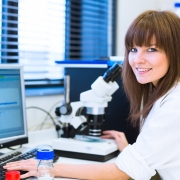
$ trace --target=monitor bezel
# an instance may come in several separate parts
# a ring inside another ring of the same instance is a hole
[[[24,125],[25,133],[23,135],[19,135],[14,137],[6,138],[1,138],[0,141],[0,149],[5,148],[7,148],[13,146],[22,145],[28,143],[28,135],[27,120],[26,111],[25,94],[25,89],[24,80],[23,69],[23,65],[17,64],[0,64],[0,71],[1,69],[6,70],[4,69],[11,70],[16,69],[20,71],[20,78],[22,98],[23,115],[24,121]]]

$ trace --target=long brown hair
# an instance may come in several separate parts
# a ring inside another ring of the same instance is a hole
[[[130,117],[131,121],[134,126],[138,124],[140,116],[144,119],[146,118],[153,105],[156,101],[170,90],[180,79],[180,20],[178,16],[171,12],[167,11],[156,11],[150,10],[145,12],[140,15],[133,21],[128,30],[125,37],[125,57],[122,74],[123,82],[125,91],[130,102]],[[128,56],[131,47],[135,45],[140,46],[150,46],[151,41],[154,36],[155,38],[157,47],[164,51],[166,55],[169,62],[169,68],[165,76],[161,78],[158,82],[157,86],[153,89],[152,83],[142,84],[138,83],[134,74],[129,64],[128,60]],[[140,110],[142,101],[143,103],[142,110]]]

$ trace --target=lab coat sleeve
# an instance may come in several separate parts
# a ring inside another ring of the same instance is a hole
[[[132,178],[136,180],[148,180],[155,174],[155,170],[160,170],[173,167],[178,161],[177,157],[179,157],[180,147],[179,141],[180,137],[180,129],[179,131],[180,123],[180,113],[179,106],[180,102],[179,93],[178,96],[168,96],[162,104],[155,107],[145,127],[139,135],[136,142],[132,145],[128,145],[120,154],[117,158],[115,164],[116,162],[117,167],[123,171],[127,174]]]
[[[131,177],[136,180],[148,180],[156,173],[154,169],[150,168],[146,162],[140,154],[135,150],[133,146],[129,145],[122,151],[122,152],[117,159],[116,162],[115,162],[119,169],[120,169],[125,172]]]

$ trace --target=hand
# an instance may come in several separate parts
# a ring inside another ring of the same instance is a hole
[[[28,171],[27,173],[20,176],[20,178],[26,178],[32,176],[37,176],[37,169],[38,161],[34,159],[27,159],[29,160],[24,160],[13,162],[8,163],[4,166],[3,167],[4,169],[11,170],[17,170]]]
[[[115,139],[119,149],[121,152],[127,145],[128,147],[128,142],[126,138],[124,133],[122,132],[117,131],[113,130],[107,130],[109,131],[104,131],[103,134],[105,134],[100,137],[103,138],[107,138],[105,139],[110,138],[111,138]]]

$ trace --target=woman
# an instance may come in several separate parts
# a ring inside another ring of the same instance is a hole
[[[128,180],[130,177],[136,180],[147,180],[154,176],[157,171],[163,180],[177,180],[180,176],[180,147],[179,143],[180,137],[180,112],[179,108],[180,104],[180,20],[175,14],[167,11],[146,11],[139,16],[133,21],[126,34],[125,41],[126,50],[122,76],[125,90],[131,105],[130,118],[134,126],[139,124],[139,119],[141,119],[141,125],[142,129],[136,141],[133,145],[129,145],[123,133],[115,131],[105,131],[102,138],[115,138],[121,153],[117,158],[115,163],[108,164],[93,164],[81,165],[67,164],[55,164],[55,176],[74,178],[80,179],[111,180],[115,179]],[[27,174],[20,176],[23,178],[36,174],[37,161],[31,159],[7,164],[4,168],[11,170],[29,170]]]

